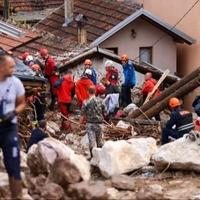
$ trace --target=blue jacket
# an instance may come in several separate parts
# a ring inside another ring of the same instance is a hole
[[[131,87],[135,86],[136,82],[135,68],[132,62],[130,61],[129,61],[124,65],[122,65],[123,67],[124,80],[124,84],[123,85],[127,86],[131,86]]]

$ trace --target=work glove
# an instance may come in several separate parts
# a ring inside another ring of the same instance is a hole
[[[16,111],[12,111],[10,112],[9,112],[1,117],[0,119],[0,123],[6,123],[11,122],[16,115]]]

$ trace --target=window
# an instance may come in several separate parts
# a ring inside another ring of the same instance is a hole
[[[118,48],[116,47],[112,48],[105,48],[108,50],[113,53],[118,55]]]
[[[140,47],[139,52],[140,58],[139,59],[140,63],[146,62],[152,64],[152,47]]]

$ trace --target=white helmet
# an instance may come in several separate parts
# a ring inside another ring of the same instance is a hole
[[[33,56],[29,55],[28,57],[27,55],[26,61],[28,62],[33,61]]]
[[[84,73],[84,74],[92,76],[92,70],[90,69],[86,69]]]
[[[109,67],[114,66],[114,64],[111,60],[107,60],[105,63],[105,67]]]

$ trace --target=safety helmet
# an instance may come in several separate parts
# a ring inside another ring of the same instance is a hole
[[[114,64],[111,60],[107,60],[105,63],[105,67],[110,67],[114,66]]]
[[[121,61],[128,61],[128,56],[125,54],[121,56]]]
[[[92,61],[90,59],[86,59],[84,63],[84,65],[87,65],[92,66]]]
[[[48,50],[45,48],[41,48],[40,50],[40,54],[43,58],[44,57],[48,54]]]
[[[33,61],[33,56],[29,55],[26,57],[26,62],[30,62]]]
[[[40,66],[37,64],[33,64],[31,67],[32,70],[37,72],[40,71]]]
[[[30,53],[28,52],[23,52],[20,57],[21,57],[21,59],[25,61],[28,55],[29,57]]]
[[[180,100],[177,98],[174,97],[170,99],[169,101],[169,105],[172,109],[173,108],[180,106],[181,104]]]
[[[90,69],[86,69],[84,73],[86,75],[92,76],[92,70]]]

